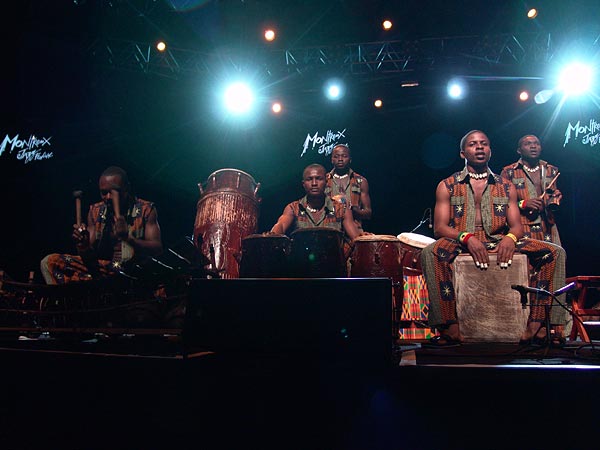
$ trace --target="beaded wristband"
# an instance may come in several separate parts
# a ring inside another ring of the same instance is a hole
[[[468,232],[461,232],[458,237],[458,241],[462,244],[466,244],[469,238],[473,236],[473,234]]]
[[[507,233],[506,236],[513,240],[516,245],[518,241],[518,240],[516,236],[512,233]]]
[[[526,207],[526,200],[522,200],[518,202],[518,207],[521,209],[525,209]]]

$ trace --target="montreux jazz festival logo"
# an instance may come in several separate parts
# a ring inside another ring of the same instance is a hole
[[[329,130],[323,135],[319,135],[318,130],[314,134],[308,133],[303,144],[303,149],[300,157],[303,157],[307,151],[317,149],[318,153],[321,154],[330,155],[334,147],[338,145],[341,138],[345,138],[346,127],[342,131],[335,131]]]
[[[18,133],[12,137],[8,134],[4,137],[0,145],[0,157],[6,151],[11,154],[15,154],[17,160],[21,160],[25,165],[33,161],[38,161],[52,158],[54,156],[52,151],[48,151],[51,145],[50,141],[52,137],[43,137],[32,135],[25,139],[20,139],[20,135]]]
[[[563,146],[564,148],[571,141],[580,141],[581,144],[593,147],[599,144],[600,132],[600,123],[591,118],[588,123],[578,121],[573,125],[570,121],[564,133],[565,138]]]

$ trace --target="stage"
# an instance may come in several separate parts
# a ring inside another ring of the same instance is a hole
[[[260,352],[214,351],[185,345],[180,334],[130,334],[58,335],[47,334],[34,338],[4,335],[1,344],[3,400],[0,405],[1,448],[145,448],[259,449],[270,448],[300,449],[581,448],[594,444],[594,414],[597,408],[600,367],[598,354],[580,342],[570,342],[563,348],[526,347],[510,344],[476,343],[441,349],[426,348],[423,342],[404,341],[393,344],[389,365],[374,365],[359,353],[355,358],[329,359],[312,352]]]

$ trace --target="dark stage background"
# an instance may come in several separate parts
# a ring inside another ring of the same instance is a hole
[[[329,157],[311,148],[301,156],[307,134],[342,131],[353,152],[353,168],[369,179],[374,215],[365,228],[376,234],[396,234],[414,229],[426,209],[433,206],[436,183],[462,166],[457,144],[466,131],[476,128],[487,132],[492,142],[494,172],[516,159],[517,139],[527,132],[540,136],[544,147],[543,158],[562,169],[558,184],[564,195],[558,224],[568,256],[568,275],[597,274],[600,248],[598,211],[600,154],[597,139],[600,128],[589,133],[597,141],[584,142],[582,134],[565,144],[565,129],[579,121],[581,126],[600,120],[600,113],[594,95],[561,104],[558,94],[544,104],[517,101],[518,90],[528,87],[533,92],[552,87],[554,65],[581,51],[598,66],[600,3],[589,1],[540,1],[541,16],[535,21],[525,20],[523,2],[450,1],[396,2],[351,0],[293,1],[67,1],[19,1],[8,6],[1,30],[4,47],[2,58],[0,138],[28,140],[32,134],[47,142],[37,148],[48,158],[26,162],[10,144],[0,154],[0,181],[2,200],[0,266],[16,279],[25,279],[47,252],[73,250],[69,235],[74,218],[73,189],[85,190],[85,206],[98,200],[97,177],[106,166],[115,164],[126,168],[139,196],[156,202],[166,245],[192,233],[199,191],[196,185],[220,168],[236,168],[247,172],[262,184],[259,232],[269,230],[287,203],[302,196],[301,170],[314,161],[330,167]],[[410,73],[357,75],[333,65],[286,72],[283,49],[389,40],[413,40],[451,36],[484,36],[492,34],[545,31],[552,35],[553,57],[548,61],[528,61],[477,66],[444,63]],[[207,52],[210,70],[171,77],[112,65],[94,49],[98,40],[113,38],[152,42],[160,36],[174,47]],[[260,87],[259,105],[264,111],[242,124],[217,112],[219,82],[236,73],[248,74]],[[469,97],[452,103],[445,96],[445,82],[450,75],[472,75]],[[335,73],[348,83],[347,95],[336,104],[324,100],[320,89],[324,78]],[[277,23],[282,38],[268,48],[260,39],[260,26],[268,22]],[[284,112],[277,117],[269,113],[269,100],[276,97],[284,101]],[[385,35],[378,28],[383,16],[395,19],[395,30]],[[419,88],[401,88],[399,82],[407,77],[420,79]],[[371,107],[376,94],[385,100],[381,111]],[[262,61],[282,70],[255,69],[253,65]],[[429,228],[420,228],[416,232],[431,236]]]

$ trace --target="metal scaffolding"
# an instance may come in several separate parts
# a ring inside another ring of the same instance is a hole
[[[555,49],[554,43],[550,33],[531,33],[429,38],[414,40],[373,42],[276,50],[263,49],[255,50],[251,56],[230,50],[216,50],[212,52],[201,52],[193,50],[169,47],[163,52],[158,51],[152,43],[113,39],[98,39],[87,50],[95,62],[117,69],[138,71],[172,78],[209,73],[225,66],[229,69],[239,70],[249,65],[259,68],[272,76],[288,73],[302,74],[325,68],[335,68],[340,74],[371,75],[398,74],[420,70],[458,66],[471,73],[507,70],[521,75],[523,67],[542,67],[552,59]]]

